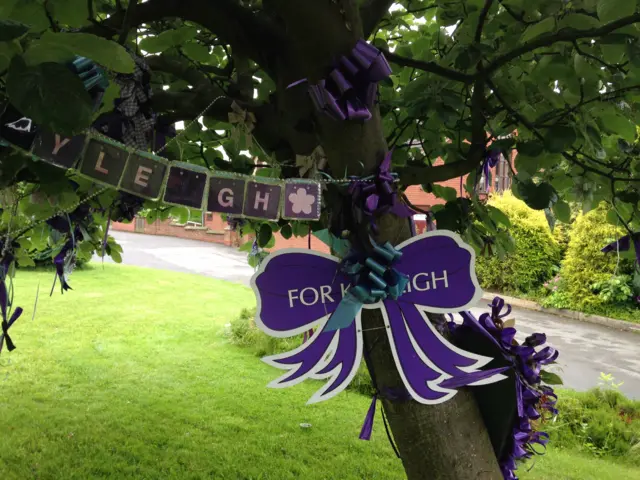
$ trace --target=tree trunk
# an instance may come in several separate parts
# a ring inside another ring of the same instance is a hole
[[[502,479],[498,464],[481,416],[471,393],[462,389],[454,398],[440,405],[423,405],[413,401],[392,401],[383,397],[383,405],[409,480],[437,479],[441,480]],[[300,78],[307,78],[312,82],[325,76],[329,65],[341,55],[348,54],[363,33],[355,1],[343,0],[271,0],[270,5],[281,17],[291,42],[287,56],[296,60],[280,67],[279,88]],[[325,152],[334,175],[367,175],[373,173],[387,151],[380,115],[376,108],[371,120],[365,123],[337,122],[320,114],[316,127],[316,133]],[[402,388],[403,384],[395,365],[381,314],[376,310],[364,310],[363,317],[364,340],[380,390]],[[380,229],[379,241],[390,241],[394,246],[411,236],[409,221],[392,216],[378,220]],[[280,98],[283,111],[300,111],[300,92],[293,92]]]

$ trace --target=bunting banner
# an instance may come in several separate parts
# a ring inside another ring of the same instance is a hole
[[[315,181],[299,179],[283,180],[212,171],[202,166],[181,162],[174,162],[151,153],[133,149],[93,131],[71,137],[67,137],[37,128],[30,119],[21,116],[14,111],[6,110],[0,118],[0,142],[36,159],[66,170],[70,170],[99,184],[155,201],[161,201],[166,204],[242,217],[273,221],[283,218],[291,220],[319,220],[321,211],[321,184]]]

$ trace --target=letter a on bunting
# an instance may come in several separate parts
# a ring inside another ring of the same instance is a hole
[[[375,303],[363,304],[363,308],[377,308],[382,311],[396,366],[411,397],[422,404],[437,404],[452,398],[460,386],[490,384],[506,378],[501,372],[505,369],[482,369],[493,359],[465,351],[448,342],[434,327],[425,312],[446,313],[460,312],[473,306],[483,296],[474,271],[475,252],[455,234],[444,230],[417,236],[399,245],[396,249],[402,254],[393,268],[408,278],[404,292],[395,299],[389,297]],[[282,388],[297,384],[309,378],[327,381],[311,398],[309,404],[329,399],[345,389],[358,370],[363,354],[363,325],[360,309],[349,323],[336,329],[326,326],[343,299],[349,296],[352,279],[341,271],[339,258],[303,249],[285,249],[272,254],[263,261],[251,283],[257,298],[256,325],[272,337],[291,337],[315,329],[311,340],[292,351],[263,358],[266,363],[287,372],[268,386]]]

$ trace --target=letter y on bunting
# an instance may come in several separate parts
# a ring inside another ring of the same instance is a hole
[[[291,337],[315,329],[312,339],[292,351],[263,358],[266,363],[288,372],[268,385],[274,388],[283,388],[297,384],[308,378],[328,380],[307,402],[313,403],[329,399],[345,389],[358,370],[363,351],[361,308],[379,308],[382,312],[397,368],[411,397],[422,404],[437,404],[452,398],[460,386],[490,384],[506,378],[501,372],[505,369],[480,370],[493,359],[465,351],[453,345],[438,332],[427,318],[426,312],[445,313],[460,312],[473,306],[483,296],[474,271],[475,252],[455,234],[447,231],[436,231],[415,237],[399,245],[396,250],[389,246],[376,249],[394,261],[393,270],[368,258],[363,271],[373,282],[374,288],[364,288],[341,268],[340,258],[303,249],[287,249],[276,252],[265,259],[251,281],[257,300],[256,325],[272,337]],[[390,294],[394,286],[400,290]]]

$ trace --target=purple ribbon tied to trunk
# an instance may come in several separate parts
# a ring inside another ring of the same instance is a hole
[[[441,230],[417,236],[395,247],[402,254],[393,264],[393,268],[408,279],[403,292],[396,296],[380,295],[380,300],[372,304],[364,303],[344,327],[333,330],[325,327],[349,290],[356,287],[353,278],[343,271],[340,259],[318,252],[301,249],[287,249],[273,253],[263,261],[251,282],[257,298],[256,325],[270,336],[284,338],[297,336],[314,327],[314,333],[310,340],[289,352],[270,356],[263,359],[267,364],[287,371],[284,375],[268,385],[273,388],[283,388],[295,385],[309,378],[327,381],[312,397],[308,404],[330,399],[345,389],[357,372],[363,356],[363,327],[361,309],[380,309],[394,356],[397,369],[411,398],[423,404],[437,404],[452,398],[459,386],[488,384],[504,379],[500,369],[481,370],[493,359],[462,350],[450,343],[429,321],[426,312],[446,313],[469,309],[482,295],[473,269],[475,254],[455,233]]]
[[[338,121],[351,120],[367,121],[372,117],[371,110],[375,104],[377,93],[377,83],[388,77],[393,72],[382,52],[361,38],[348,56],[342,56],[336,63],[327,77],[316,84],[309,86],[309,93],[316,108]],[[292,83],[288,88],[301,84],[308,80],[305,79]]]
[[[394,186],[395,176],[391,172],[391,163],[393,151],[389,151],[385,156],[378,168],[376,175],[374,176],[352,181],[349,187],[349,193],[352,195],[354,208],[357,209],[356,216],[356,221],[362,221],[364,216],[368,219],[375,234],[378,230],[375,220],[377,216],[387,213],[391,213],[402,218],[411,218],[415,212],[399,199],[398,194]]]
[[[541,384],[541,371],[543,366],[553,363],[558,358],[559,352],[550,346],[542,347],[547,342],[546,335],[539,333],[531,334],[521,345],[515,340],[516,328],[504,327],[503,319],[511,313],[511,306],[506,304],[502,298],[496,296],[490,305],[492,313],[483,313],[478,320],[468,311],[461,312],[463,325],[488,339],[502,351],[503,356],[511,365],[516,374],[515,381],[518,417],[513,431],[511,447],[505,457],[499,459],[502,472],[505,480],[517,480],[515,473],[517,462],[527,459],[537,452],[533,446],[537,444],[546,447],[549,437],[547,433],[533,429],[532,422],[542,418],[541,410],[557,416],[556,403],[557,397],[552,388]],[[450,321],[449,325],[454,334],[460,326]]]

